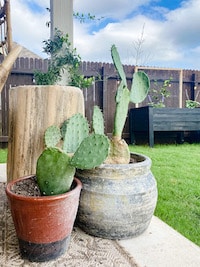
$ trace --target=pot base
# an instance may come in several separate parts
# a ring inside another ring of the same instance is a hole
[[[138,236],[142,234],[148,228],[151,218],[146,222],[138,223],[137,220],[133,223],[129,222],[129,225],[125,225],[123,229],[122,224],[121,222],[119,225],[110,224],[112,225],[105,224],[102,228],[101,222],[98,226],[97,224],[93,225],[92,223],[85,224],[81,223],[77,223],[78,226],[86,233],[93,236],[112,240],[120,240],[133,238]]]
[[[70,235],[62,240],[54,242],[42,244],[38,244],[29,242],[19,239],[18,238],[20,251],[22,258],[27,259],[32,262],[43,262],[55,259],[65,253],[69,245],[70,241]]]

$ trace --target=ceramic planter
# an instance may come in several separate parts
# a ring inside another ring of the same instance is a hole
[[[44,196],[38,197],[18,195],[12,192],[12,189],[15,183],[22,180],[31,178],[33,176],[27,176],[8,183],[6,191],[16,232],[18,238],[20,251],[23,258],[27,258],[28,260],[37,262],[46,261],[57,258],[65,252],[70,241],[70,237],[77,211],[79,202],[79,198],[82,185],[78,179],[74,178],[73,186],[72,190],[64,194],[53,196]]]
[[[150,169],[151,167],[151,160],[146,156],[137,154],[133,154],[130,156],[138,162],[127,164],[117,164],[113,165],[109,164],[104,164],[99,167],[92,170],[84,171],[78,170],[75,175],[82,181],[83,185],[77,217],[77,225],[89,234],[103,238],[114,239],[122,239],[134,237],[139,235],[145,231],[149,225],[155,209],[157,201],[157,186],[156,181]]]

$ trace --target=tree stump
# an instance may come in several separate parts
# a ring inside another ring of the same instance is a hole
[[[66,119],[76,113],[80,113],[84,114],[84,100],[82,91],[78,88],[69,86],[62,86],[57,85],[53,86],[21,86],[10,88],[9,107],[9,131],[8,150],[7,173],[7,180],[10,181],[26,175],[35,174],[36,170],[36,164],[38,156],[39,156],[44,148],[44,133],[47,127],[54,124],[59,126]]]

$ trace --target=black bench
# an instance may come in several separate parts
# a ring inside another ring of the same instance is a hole
[[[191,109],[185,108],[156,108],[148,106],[145,107],[130,109],[129,118],[130,119],[129,123],[130,127],[130,134],[131,144],[135,143],[135,132],[148,132],[148,136],[149,142],[150,147],[153,147],[154,143],[154,131],[167,131],[171,132],[171,131],[180,133],[184,133],[184,131],[200,131],[200,108]]]

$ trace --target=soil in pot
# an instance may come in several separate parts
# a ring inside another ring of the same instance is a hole
[[[52,260],[60,256],[67,250],[70,240],[71,233],[75,219],[78,207],[80,193],[82,186],[81,182],[75,178],[74,180],[72,189],[68,192],[64,194],[53,196],[41,196],[40,191],[37,185],[35,176],[29,176],[24,178],[8,183],[6,191],[9,202],[10,208],[18,239],[21,256],[31,261],[39,262]]]

